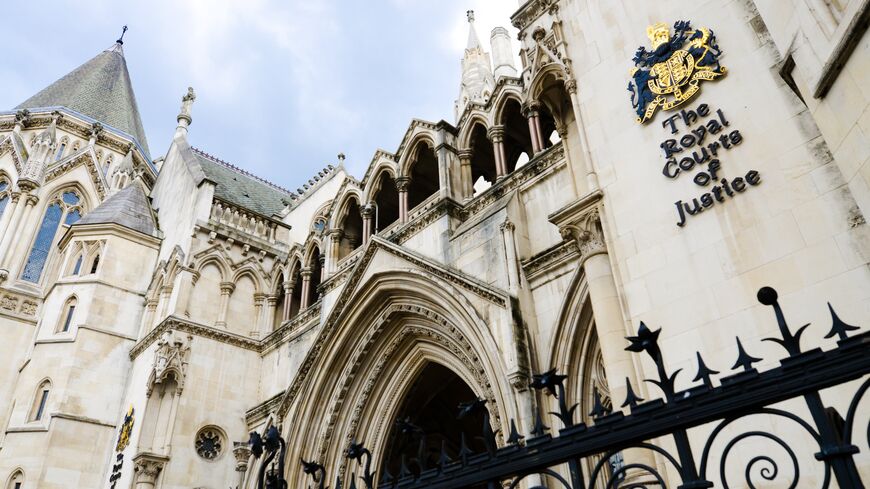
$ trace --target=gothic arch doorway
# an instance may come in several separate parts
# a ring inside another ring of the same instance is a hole
[[[403,455],[408,469],[418,475],[422,465],[428,468],[437,467],[442,448],[451,460],[459,459],[463,432],[467,447],[476,453],[485,451],[481,441],[484,416],[481,411],[458,419],[459,404],[478,399],[473,391],[458,375],[448,368],[435,362],[427,362],[417,375],[401,403],[397,412],[396,423],[391,427],[382,456],[383,463],[381,469],[385,469],[395,476],[400,473]],[[419,461],[421,453],[425,460]]]

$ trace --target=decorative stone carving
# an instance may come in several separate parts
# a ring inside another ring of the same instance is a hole
[[[135,455],[133,460],[134,464],[134,471],[135,487],[140,488],[153,488],[160,473],[169,459],[168,457],[146,452]]]
[[[606,242],[600,220],[601,192],[595,192],[563,208],[549,216],[549,220],[558,227],[563,240],[575,240],[581,255],[581,260],[584,261],[594,255],[607,252]]]
[[[192,122],[191,113],[191,107],[196,98],[196,96],[193,87],[188,87],[187,93],[182,97],[182,103],[180,111],[177,118],[180,123],[183,120],[190,124]]]
[[[223,452],[224,444],[224,437],[221,430],[213,426],[206,426],[199,430],[195,438],[195,449],[198,455],[205,460],[212,461],[216,460]]]
[[[247,471],[249,459],[251,455],[251,450],[247,442],[234,442],[233,452],[236,462],[235,470],[238,472],[243,472]]]
[[[166,330],[157,343],[153,370],[148,382],[147,395],[150,395],[155,384],[159,384],[169,378],[174,378],[177,384],[177,394],[180,395],[183,389],[190,351],[191,335],[183,336],[172,330]]]

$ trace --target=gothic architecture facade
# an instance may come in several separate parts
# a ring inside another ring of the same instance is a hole
[[[247,445],[248,433],[276,426],[288,441],[287,474],[291,487],[307,487],[300,460],[317,460],[333,475],[348,474],[343,452],[352,440],[364,440],[380,468],[396,472],[404,454],[418,450],[399,442],[395,419],[409,419],[456,456],[459,432],[480,430],[478,420],[454,420],[453,410],[459,402],[483,398],[502,443],[513,419],[522,433],[531,432],[536,407],[558,402],[528,388],[531,374],[557,367],[584,417],[598,395],[606,409],[619,410],[629,382],[647,400],[659,394],[643,381],[655,369],[623,349],[640,321],[662,328],[660,341],[674,367],[692,371],[696,349],[719,371],[733,364],[735,333],[756,353],[776,346],[759,341],[777,327],[754,298],[759,286],[776,286],[785,309],[825,334],[829,299],[844,319],[858,325],[870,318],[870,232],[864,218],[870,207],[870,40],[865,33],[870,11],[865,0],[615,2],[570,0],[528,0],[510,17],[519,39],[496,27],[486,46],[475,31],[473,12],[452,121],[412,120],[393,151],[378,150],[361,178],[345,171],[342,155],[295,190],[282,188],[189,144],[196,98],[193,88],[184,95],[173,139],[159,158],[149,150],[120,41],[0,117],[0,483],[6,488],[253,488],[259,465]],[[625,460],[661,463],[654,455],[630,452]]]

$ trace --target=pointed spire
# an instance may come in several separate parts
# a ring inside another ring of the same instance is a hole
[[[469,34],[467,43],[466,50],[479,49],[481,48],[481,45],[475,29],[474,24],[475,19],[473,10],[469,10],[466,12],[469,25]]]
[[[122,39],[118,39],[113,45],[59,79],[20,104],[14,109],[36,109],[52,107],[63,107],[82,114],[109,127],[119,130],[133,137],[146,152],[148,152],[147,141],[133,90],[122,47]]]

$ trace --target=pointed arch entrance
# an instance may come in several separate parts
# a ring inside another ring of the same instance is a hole
[[[466,447],[477,453],[483,452],[484,448],[481,443],[483,416],[481,411],[457,419],[460,404],[477,398],[475,393],[456,373],[439,363],[429,361],[417,375],[401,403],[380,459],[380,469],[394,475],[399,474],[403,462],[412,473],[419,474],[421,467],[436,467],[442,451],[452,460],[459,459],[464,434]]]
[[[295,460],[314,460],[326,466],[327,472],[345,478],[357,467],[348,465],[344,452],[353,440],[362,441],[374,456],[372,472],[380,472],[384,460],[400,460],[408,444],[393,450],[391,440],[396,420],[417,408],[427,412],[443,411],[437,420],[424,420],[435,435],[427,453],[431,461],[437,460],[442,438],[448,445],[448,453],[458,454],[458,440],[464,430],[468,445],[478,454],[484,451],[475,436],[482,431],[483,422],[472,419],[454,424],[450,418],[459,414],[458,403],[484,398],[493,431],[499,432],[497,443],[502,443],[510,420],[518,417],[518,405],[493,333],[465,296],[450,284],[411,270],[377,273],[346,299],[350,306],[325,324],[322,343],[315,340],[312,364],[300,367],[308,370],[308,377],[302,382],[285,411],[279,411],[287,438],[287,478],[302,487],[308,482]],[[410,441],[415,458],[420,438]],[[439,384],[446,384],[445,389],[435,392]],[[294,392],[298,388],[291,384],[287,392]]]

